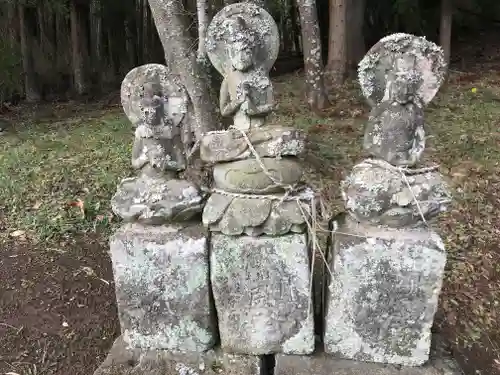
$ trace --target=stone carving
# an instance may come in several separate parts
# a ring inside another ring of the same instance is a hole
[[[425,222],[431,221],[445,210],[450,201],[448,188],[440,174],[432,168],[428,171],[399,170],[380,160],[365,160],[354,167],[351,173],[341,185],[346,207],[350,214],[358,221],[378,225],[383,225],[396,228],[405,227],[425,226]]]
[[[190,103],[185,90],[176,78],[168,75],[166,67],[158,64],[148,64],[133,69],[125,78],[122,85],[122,101],[125,112],[136,128],[132,154],[132,165],[138,176],[122,180],[111,202],[113,211],[124,219],[125,223],[110,240],[110,253],[113,266],[118,312],[122,333],[121,339],[131,348],[154,352],[160,350],[200,352],[208,350],[215,345],[217,334],[210,293],[207,231],[200,224],[188,221],[202,211],[204,197],[194,183],[178,177],[187,165],[187,152],[192,143],[190,120]]]
[[[443,80],[446,71],[441,48],[423,38],[405,34],[394,34],[380,40],[367,54],[359,65],[359,81],[365,96],[373,107],[365,132],[364,147],[373,157],[356,165],[341,186],[347,212],[334,220],[329,263],[332,273],[328,287],[324,342],[325,352],[350,359],[414,366],[422,365],[428,360],[432,325],[444,274],[446,254],[441,238],[428,227],[428,223],[446,209],[450,201],[448,186],[435,166],[416,168],[425,147],[423,108],[434,96]]]
[[[122,85],[122,101],[125,112],[129,118],[136,126],[134,143],[132,153],[132,167],[138,171],[138,177],[127,178],[122,181],[112,200],[112,210],[126,221],[138,221],[144,224],[158,224],[169,222],[187,220],[202,211],[203,196],[192,182],[176,178],[179,173],[187,167],[186,154],[193,142],[191,129],[189,125],[188,98],[184,88],[175,78],[169,76],[165,66],[157,64],[148,64],[133,69],[125,78]]]
[[[301,156],[305,149],[305,134],[302,132],[293,128],[277,126],[266,126],[259,128],[250,130],[244,134],[239,130],[235,129],[228,129],[227,131],[213,132],[208,134],[202,138],[200,148],[200,155],[203,160],[208,163],[218,163],[246,159],[253,155],[250,145],[254,148],[256,153],[262,157],[267,157],[280,158],[286,156]]]
[[[373,108],[365,132],[364,147],[372,156],[385,160],[391,164],[401,166],[412,166],[417,164],[425,147],[425,135],[423,113],[423,107],[432,100],[444,79],[446,70],[442,54],[435,44],[423,38],[415,38],[408,34],[392,34],[382,39],[371,49],[360,63],[359,68],[359,80],[363,93]]]
[[[220,109],[223,116],[232,116],[234,121],[234,127],[243,130],[247,130],[262,126],[267,116],[273,110],[273,95],[272,86],[269,76],[269,72],[277,57],[279,50],[279,38],[276,24],[270,15],[260,7],[250,3],[239,3],[221,10],[213,19],[207,31],[207,50],[209,58],[218,71],[224,76],[220,91]]]
[[[311,304],[309,258],[306,231],[314,192],[301,182],[303,172],[297,157],[303,153],[305,146],[305,134],[291,127],[265,125],[266,116],[273,110],[272,86],[269,77],[269,71],[276,59],[279,47],[279,38],[275,22],[265,10],[252,3],[244,2],[227,6],[214,17],[208,29],[207,46],[209,58],[224,78],[220,94],[220,105],[223,116],[233,116],[234,123],[228,130],[208,133],[200,140],[200,158],[206,163],[214,166],[212,193],[203,210],[203,224],[212,232],[211,275],[215,303],[218,313],[222,347],[229,352],[244,354],[270,354],[280,352],[295,354],[305,354],[314,351],[313,309]],[[282,284],[282,277],[295,279],[287,284],[291,289],[285,293]],[[259,290],[259,285],[264,279],[270,282],[265,289]],[[293,256],[293,263],[286,263],[289,256]],[[293,304],[293,318],[289,313]]]

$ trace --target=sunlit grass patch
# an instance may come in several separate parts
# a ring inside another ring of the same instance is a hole
[[[38,239],[46,239],[62,234],[94,230],[99,227],[108,225],[110,218],[109,201],[120,179],[130,173],[129,164],[132,135],[131,126],[121,114],[110,114],[101,118],[83,119],[70,125],[54,127],[49,123],[42,124],[36,123],[24,125],[22,131],[12,133],[0,138],[0,205],[6,232],[25,231]]]

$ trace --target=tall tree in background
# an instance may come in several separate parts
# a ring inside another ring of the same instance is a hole
[[[328,44],[328,57],[326,69],[326,75],[332,84],[338,85],[343,83],[344,79],[346,78],[347,60],[347,36],[346,29],[347,3],[351,0],[329,0],[329,18],[330,22]]]
[[[452,21],[453,15],[453,0],[441,0],[441,8],[440,31],[440,44],[444,51],[445,58],[446,64],[450,64],[451,44]]]
[[[297,0],[297,4],[300,18],[302,38],[302,43],[304,62],[306,93],[306,100],[310,108],[314,111],[320,112],[326,108],[329,104],[324,82],[324,69],[322,55],[321,41],[315,0]]]
[[[35,102],[40,101],[41,97],[36,77],[34,66],[33,46],[35,37],[33,28],[36,24],[35,19],[34,9],[26,7],[19,3],[18,8],[18,12],[20,36],[20,40],[22,61],[24,78],[24,84],[25,98],[27,102]]]
[[[356,73],[358,64],[366,53],[366,46],[364,36],[364,21],[366,0],[348,0],[346,7],[347,16],[346,17],[346,55],[347,70],[352,73]]]
[[[221,123],[220,115],[216,109],[216,94],[212,87],[207,67],[198,61],[196,49],[192,47],[196,45],[189,31],[189,23],[184,11],[182,1],[178,0],[148,0],[158,33],[165,52],[166,65],[173,73],[179,75],[186,88],[194,107],[195,133],[197,139],[205,132],[218,129]]]
[[[71,0],[70,10],[71,30],[72,56],[73,78],[74,88],[79,95],[87,93],[89,88],[88,85],[86,66],[88,51],[88,18],[90,14],[90,9],[89,5],[82,1],[76,0]]]

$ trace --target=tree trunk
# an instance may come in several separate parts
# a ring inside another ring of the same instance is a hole
[[[445,61],[448,65],[450,63],[451,47],[451,33],[452,29],[453,7],[452,0],[441,0],[441,9],[440,32],[440,43],[442,48],[444,52]]]
[[[300,17],[302,37],[302,42],[304,61],[306,92],[306,100],[309,106],[313,111],[320,112],[326,108],[329,104],[324,83],[324,76],[323,63],[321,49],[320,32],[317,15],[315,0],[297,0],[298,9]]]
[[[93,83],[95,83],[97,87],[102,88],[103,77],[104,73],[103,52],[102,27],[101,2],[98,0],[92,0],[91,7],[91,43],[92,47],[90,55],[93,77]]]
[[[212,87],[206,67],[198,63],[196,53],[192,47],[194,43],[189,33],[187,20],[182,11],[182,2],[178,0],[149,0],[151,11],[165,54],[166,65],[172,72],[180,77],[190,97],[194,111],[194,129],[191,129],[198,140],[205,132],[220,129],[221,119],[216,107],[217,96]]]
[[[82,9],[76,2],[75,0],[72,0],[70,9],[72,54],[72,61],[73,73],[74,87],[77,93],[81,95],[88,92],[88,86],[86,80],[85,67],[86,39],[85,26],[83,20],[82,13],[85,8]]]
[[[18,11],[20,35],[21,52],[23,67],[24,78],[25,98],[27,102],[36,102],[40,101],[41,97],[36,81],[36,77],[33,64],[32,48],[34,36],[30,26],[34,26],[29,24],[29,20],[26,19],[26,8],[22,5],[18,5]]]
[[[299,15],[298,14],[296,1],[292,0],[292,3],[290,11],[291,28],[293,37],[294,45],[294,49],[295,53],[300,55],[303,52],[302,49],[300,38],[301,38],[301,33],[300,28],[298,24]]]
[[[363,31],[366,0],[350,0],[347,5],[346,25],[347,23],[346,32],[347,34],[346,39],[347,69],[352,73],[356,74],[358,64],[361,60],[366,52],[366,48]]]
[[[332,84],[337,85],[342,84],[346,77],[347,60],[346,45],[346,8],[347,0],[330,0],[330,12],[329,16],[330,20],[328,46],[328,58],[326,70],[326,74]]]
[[[19,18],[17,10],[15,5],[9,2],[7,2],[5,6],[7,7],[8,31],[9,40],[10,46],[13,50],[17,50],[19,44],[18,40],[19,40]]]
[[[198,29],[198,47],[197,56],[198,62],[208,66],[209,62],[207,57],[207,53],[205,44],[206,32],[208,25],[209,20],[208,19],[208,5],[207,0],[197,0]]]

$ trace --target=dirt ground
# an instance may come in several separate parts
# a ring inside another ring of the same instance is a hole
[[[0,374],[8,373],[23,375],[61,374],[89,375],[103,360],[114,339],[119,334],[119,326],[117,320],[110,261],[106,254],[106,245],[88,235],[62,244],[58,247],[50,250],[12,242],[3,243],[0,261],[0,280],[2,280],[2,295],[0,301]]]

